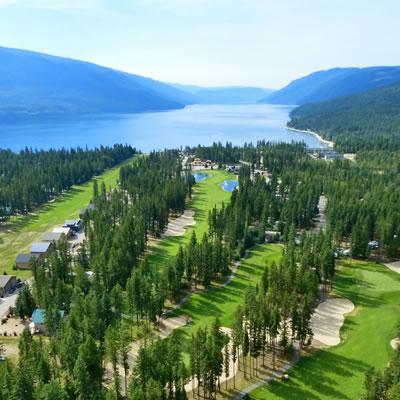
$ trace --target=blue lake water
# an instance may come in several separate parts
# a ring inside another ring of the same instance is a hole
[[[202,181],[203,180],[211,176],[211,175],[206,174],[197,172],[196,173],[192,173],[192,174],[194,177],[196,182]]]
[[[304,141],[309,147],[324,147],[311,134],[295,132],[284,129],[291,107],[259,104],[255,105],[201,105],[189,106],[184,109],[165,112],[134,114],[93,115],[66,120],[37,122],[31,123],[0,124],[0,148],[8,148],[14,151],[19,151],[27,146],[34,149],[67,148],[80,146],[92,148],[102,145],[111,145],[117,143],[127,143],[145,152],[167,148],[178,148],[182,146],[210,145],[214,142],[231,142],[235,145],[241,145],[263,139],[268,141],[279,142]]]
[[[229,192],[233,192],[234,189],[239,186],[239,182],[235,180],[225,180],[224,183],[218,185],[221,186],[223,190]]]

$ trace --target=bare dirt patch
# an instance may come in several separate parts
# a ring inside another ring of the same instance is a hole
[[[327,298],[324,302],[320,303],[316,309],[311,319],[311,327],[314,334],[314,339],[319,342],[328,346],[334,346],[340,343],[340,329],[344,322],[344,315],[354,310],[354,305],[350,300],[343,298]]]
[[[185,227],[194,225],[197,223],[196,222],[193,217],[194,215],[194,211],[192,210],[185,210],[185,211],[182,215],[168,223],[166,231],[162,234],[165,236],[181,236],[185,234]]]

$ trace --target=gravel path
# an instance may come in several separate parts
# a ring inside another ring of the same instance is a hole
[[[274,380],[282,376],[283,375],[292,367],[298,362],[300,358],[300,354],[298,349],[296,349],[293,357],[288,364],[287,364],[281,368],[276,372],[269,376],[256,382],[253,384],[242,390],[233,398],[233,400],[237,400],[241,399],[247,394],[261,386]]]
[[[216,290],[223,288],[232,282],[240,265],[248,256],[249,251],[253,249],[259,245],[255,245],[257,246],[254,246],[250,249],[245,251],[245,254],[243,258],[236,262],[234,267],[228,279],[222,284],[216,287],[206,289],[198,290],[195,291],[190,293],[185,296],[173,307],[164,312],[163,315],[166,315],[171,313],[182,307],[185,302],[191,297],[197,294],[199,294],[205,292]]]

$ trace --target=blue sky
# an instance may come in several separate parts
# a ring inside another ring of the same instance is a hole
[[[398,42],[400,35],[400,1],[394,0],[167,0],[0,0],[0,45],[32,50],[84,60],[169,82],[205,85],[248,85],[275,88],[280,88],[296,78],[317,70],[340,66],[400,65],[400,54]]]

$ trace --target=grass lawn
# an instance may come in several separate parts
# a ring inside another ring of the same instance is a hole
[[[216,316],[220,317],[222,326],[230,328],[232,325],[234,314],[238,305],[244,303],[244,295],[246,288],[250,285],[254,285],[258,284],[266,263],[271,263],[273,260],[278,261],[282,253],[282,246],[276,245],[262,245],[255,248],[249,252],[248,258],[243,261],[239,267],[234,279],[231,283],[223,288],[216,290],[197,294],[188,299],[186,303],[179,309],[170,314],[171,317],[186,315],[191,318],[191,323],[184,327],[178,329],[183,343],[190,338],[191,334],[200,327],[204,327],[208,326],[214,321]]]
[[[356,308],[346,319],[341,331],[342,343],[329,349],[319,351],[312,356],[302,358],[296,366],[289,371],[290,380],[286,382],[276,381],[252,392],[250,398],[259,400],[264,399],[305,399],[309,400],[318,399],[343,399],[348,400],[358,399],[364,390],[364,382],[365,372],[372,366],[381,369],[386,365],[393,352],[389,341],[395,337],[396,325],[400,317],[400,275],[381,265],[353,260],[354,261],[344,263],[338,272],[335,281],[336,294],[349,299],[355,304]]]
[[[185,235],[174,237],[169,237],[155,241],[149,249],[149,264],[158,268],[163,268],[168,260],[176,255],[180,245],[186,245],[189,241],[193,230],[195,230],[197,238],[200,242],[204,233],[208,231],[208,213],[215,205],[219,208],[223,203],[227,204],[232,193],[224,191],[218,184],[223,183],[225,179],[234,179],[235,175],[223,170],[206,170],[205,172],[212,176],[196,183],[192,200],[188,203],[187,208],[191,209],[195,211],[194,217],[196,224],[192,226],[187,226]]]
[[[18,253],[24,253],[29,251],[32,242],[38,241],[41,242],[41,238],[44,233],[53,229],[54,227],[63,225],[65,220],[78,218],[79,211],[87,206],[92,197],[92,190],[94,179],[83,185],[77,186],[73,186],[72,189],[58,197],[54,203],[43,205],[37,212],[23,216],[19,216],[14,218],[8,223],[0,227],[0,275],[5,271],[9,274],[14,274],[21,279],[25,279],[31,276],[31,270],[19,270],[13,271],[12,267],[15,263],[15,259]],[[107,188],[114,187],[119,176],[119,167],[107,171],[102,175],[95,178],[99,184],[103,181]]]

